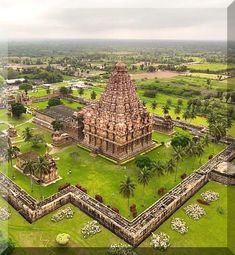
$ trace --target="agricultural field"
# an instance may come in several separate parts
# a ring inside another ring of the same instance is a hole
[[[198,64],[195,64],[186,66],[191,70],[196,71],[206,71],[208,70],[213,72],[224,71],[229,70],[235,68],[235,65],[229,64],[228,65],[223,63],[202,63]]]

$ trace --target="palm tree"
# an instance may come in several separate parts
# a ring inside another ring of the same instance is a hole
[[[134,195],[135,185],[129,176],[125,178],[125,180],[121,182],[120,187],[120,191],[119,189],[120,194],[122,194],[124,198],[127,198],[128,200],[128,211],[129,209],[129,200],[131,196],[133,197]]]
[[[166,172],[170,174],[174,172],[175,168],[176,165],[174,160],[172,159],[171,159],[167,162],[166,167]]]
[[[178,150],[175,150],[174,156],[176,163],[177,161],[175,172],[175,181],[176,183],[176,179],[178,170],[178,163],[182,158],[185,154],[184,148],[181,146],[180,146],[176,149]]]
[[[148,185],[149,181],[150,181],[151,173],[149,168],[145,167],[141,169],[140,168],[138,175],[138,182],[143,185],[143,196],[145,192],[144,193],[145,189],[145,186]]]
[[[35,165],[35,173],[38,174],[40,181],[41,183],[42,179],[42,175],[44,174],[48,174],[49,172],[49,164],[45,158],[45,156],[39,156],[38,160]],[[40,195],[41,193],[41,184],[40,186]],[[41,196],[42,198],[42,195]]]
[[[163,163],[162,163],[158,160],[159,161],[154,161],[152,165],[152,170],[154,175],[155,173],[156,179],[156,184],[157,184],[158,179],[158,177],[163,176],[164,174],[164,167]],[[156,187],[158,186],[156,185]]]
[[[167,105],[163,106],[162,109],[164,114],[168,114],[169,112],[170,107]]]
[[[23,169],[24,173],[31,175],[30,176],[30,184],[31,192],[33,192],[33,176],[35,168],[35,162],[33,162],[33,161],[29,159],[29,160],[26,161],[23,165]]]
[[[28,127],[26,127],[25,130],[23,130],[22,134],[25,142],[26,142],[30,141],[33,136],[32,129]]]
[[[6,157],[9,164],[9,161],[11,165],[12,177],[13,178],[15,177],[14,174],[13,162],[13,158],[15,158],[20,150],[18,147],[14,146],[10,146],[7,150],[6,153]]]

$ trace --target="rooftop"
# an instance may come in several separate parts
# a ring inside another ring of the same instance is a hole
[[[29,160],[36,161],[37,161],[39,156],[36,152],[32,151],[28,151],[28,152],[18,155],[18,159],[19,158],[25,161]]]
[[[37,110],[37,112],[38,112],[58,120],[64,121],[68,120],[74,116],[74,112],[76,112],[76,110],[66,106],[62,105],[58,105],[56,106],[48,107],[48,108],[40,110]]]

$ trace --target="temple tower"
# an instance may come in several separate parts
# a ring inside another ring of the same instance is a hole
[[[111,75],[106,89],[98,102],[87,107],[83,110],[84,124],[84,138],[83,143],[87,146],[93,149],[97,149],[101,153],[117,160],[122,161],[131,157],[145,150],[153,145],[152,138],[152,116],[148,113],[143,105],[138,98],[135,87],[128,73],[126,65],[120,61],[115,66],[115,68]]]

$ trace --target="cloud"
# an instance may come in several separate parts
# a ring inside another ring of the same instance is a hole
[[[187,6],[192,6],[200,1],[189,0],[185,1],[179,0],[175,0],[174,3],[178,3],[178,8],[54,8],[61,6],[67,6],[64,0],[58,0],[56,6],[54,1],[40,0],[41,5],[37,9],[31,0],[24,0],[24,5],[20,6],[17,2],[13,4],[12,0],[0,0],[1,3],[10,10],[10,12],[4,11],[4,7],[0,11],[0,26],[3,33],[8,33],[8,38],[101,38],[134,39],[183,39],[202,40],[226,40],[226,8],[184,8]],[[205,0],[199,2],[205,6],[210,6],[213,2],[220,6],[223,0]],[[124,1],[111,0],[107,3],[111,3],[115,6]],[[169,5],[169,0],[161,1],[161,7]],[[146,5],[152,2],[160,4],[158,0],[146,0]],[[76,6],[77,1],[71,0],[69,6]],[[80,1],[89,5],[92,0]],[[143,1],[135,1],[137,7]],[[130,6],[131,0],[126,5]],[[99,1],[101,7],[103,1]],[[27,7],[23,8],[26,3]]]

